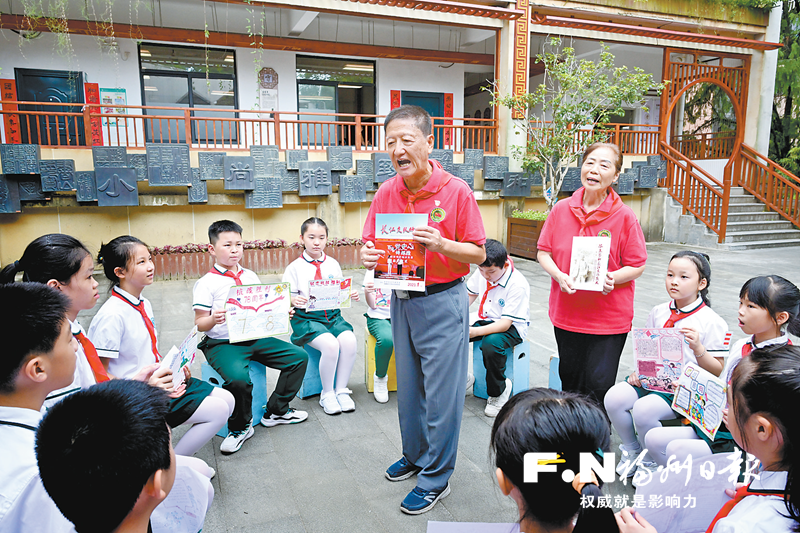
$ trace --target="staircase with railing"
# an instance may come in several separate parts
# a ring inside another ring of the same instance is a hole
[[[800,246],[800,232],[797,228],[800,223],[800,180],[795,176],[746,144],[733,151],[732,156],[725,168],[722,180],[711,175],[673,146],[661,141],[660,154],[667,162],[666,177],[660,181],[685,217],[674,227],[666,227],[667,239],[698,244],[718,243],[731,250],[788,246]]]

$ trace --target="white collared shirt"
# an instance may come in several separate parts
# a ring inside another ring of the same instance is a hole
[[[528,281],[517,269],[510,265],[498,281],[497,286],[488,293],[483,309],[486,320],[496,321],[502,319],[510,319],[523,341],[526,337],[529,324],[530,288]],[[470,277],[467,283],[467,290],[470,295],[477,295],[478,306],[488,288],[488,282],[477,269]]]
[[[213,312],[224,308],[230,288],[236,285],[234,278],[223,275],[228,270],[216,263],[210,272],[205,275],[196,282],[193,289],[193,301],[192,306],[193,310]],[[256,285],[262,283],[258,275],[254,272],[239,265],[241,285]],[[217,324],[211,329],[205,332],[208,337],[216,339],[229,339],[227,323]]]
[[[754,347],[753,350],[779,344],[787,344],[790,340],[788,336],[785,332],[781,332],[781,336],[771,339],[765,341],[757,344],[753,343],[753,336],[747,337],[736,342],[730,352],[731,356],[727,359],[725,367],[721,375],[725,380],[726,383],[730,383],[732,375],[735,368],[743,358],[742,351],[745,345],[752,343]]]
[[[282,278],[282,282],[289,282],[291,286],[291,292],[293,296],[301,296],[308,297],[309,293],[309,282],[315,279],[316,267],[313,263],[314,260],[304,251],[301,256],[291,263],[286,269]],[[322,257],[318,260],[322,261],[320,266],[323,279],[330,279],[343,278],[343,274],[339,263],[334,259],[328,256],[323,252]]]
[[[112,290],[127,300],[131,305],[114,296],[109,297],[92,320],[88,332],[88,336],[96,348],[100,357],[109,358],[108,372],[119,378],[131,379],[142,367],[155,363],[157,358],[153,352],[151,338],[142,316],[132,305],[137,305],[141,300],[116,286]],[[155,328],[155,322],[151,303],[145,298],[141,298],[146,312]]]
[[[24,427],[0,424],[0,449],[4,450],[0,464],[0,533],[46,532],[50,533],[75,532],[73,525],[63,516],[45,490],[40,479],[35,454],[35,431]],[[0,421],[19,423],[35,428],[41,420],[41,412],[29,409],[0,406]]]
[[[76,352],[76,365],[73,382],[68,386],[50,393],[45,400],[41,412],[45,413],[48,409],[68,395],[93,385],[96,384],[95,376],[84,352],[82,345],[78,344],[78,348]],[[86,335],[82,327],[77,321],[73,322],[70,321],[71,331],[74,336],[80,333]]]
[[[728,356],[730,344],[730,332],[726,323],[711,307],[705,306],[694,314],[676,321],[674,327],[678,329],[683,328],[692,328],[698,331],[700,341],[708,352],[706,356],[719,357]],[[654,307],[649,314],[645,328],[663,328],[671,314],[671,309],[675,309],[674,299]],[[684,365],[689,362],[697,364],[697,359],[687,341],[684,341],[683,350],[683,361]],[[680,310],[685,313],[689,313],[703,304],[702,298],[698,297],[696,301]]]
[[[778,493],[774,496],[748,495],[732,508],[728,516],[719,520],[715,525],[712,533],[775,533],[790,532],[795,524],[794,520],[786,517],[788,513],[782,495]],[[784,471],[777,472],[761,471],[759,477],[751,483],[749,490],[754,491],[774,491],[782,493],[785,489],[788,473]]]

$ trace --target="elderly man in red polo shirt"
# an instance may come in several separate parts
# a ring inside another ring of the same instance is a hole
[[[417,485],[401,503],[401,510],[408,514],[420,514],[428,511],[451,491],[448,481],[454,469],[463,407],[468,360],[467,356],[469,339],[468,298],[463,279],[470,271],[469,263],[480,264],[485,260],[485,231],[475,197],[466,182],[445,172],[439,162],[428,159],[434,144],[431,117],[421,107],[405,105],[395,109],[386,118],[384,124],[389,154],[397,174],[382,184],[376,193],[364,226],[362,238],[366,243],[361,252],[362,262],[367,269],[374,269],[382,252],[374,247],[376,213],[428,213],[427,225],[414,230],[414,239],[426,247],[426,288],[424,292],[394,291],[391,309],[391,320],[396,359],[398,411],[404,455],[386,470],[386,477],[391,481],[399,481],[417,475]]]

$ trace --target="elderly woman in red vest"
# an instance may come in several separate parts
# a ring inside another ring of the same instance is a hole
[[[559,370],[563,390],[586,394],[601,406],[606,392],[615,382],[619,361],[633,317],[634,282],[643,272],[647,256],[643,232],[634,213],[611,187],[618,179],[622,166],[622,154],[615,144],[597,143],[587,147],[581,168],[581,186],[569,199],[558,202],[549,214],[538,241],[538,262],[552,278],[549,305],[549,316],[554,327],[560,360]],[[575,290],[575,280],[569,276],[573,240],[574,236],[605,236],[611,239],[608,272],[601,291]]]

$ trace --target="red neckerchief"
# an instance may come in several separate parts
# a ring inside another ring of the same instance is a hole
[[[749,491],[749,485],[743,486],[738,489],[733,499],[725,503],[723,506],[714,518],[705,533],[710,533],[712,532],[717,521],[727,516],[731,511],[744,497],[752,495],[769,496],[779,495],[783,496],[784,495],[781,491],[763,492]]]
[[[585,210],[583,206],[583,197],[586,190],[582,187],[572,195],[569,201],[569,206],[572,212],[579,222],[581,226],[579,236],[586,236],[588,227],[601,223],[617,211],[622,208],[624,204],[619,196],[614,190],[609,187],[607,198],[594,210],[588,213]]]
[[[238,273],[235,273],[230,270],[226,270],[224,273],[220,271],[213,267],[208,273],[213,273],[221,276],[233,278],[236,286],[242,285],[241,279],[240,279],[243,272],[242,268],[239,269]]]
[[[101,383],[110,380],[106,370],[101,361],[95,347],[87,337],[82,332],[74,333],[75,337],[81,345],[86,358],[91,368],[95,378],[96,383]]]
[[[138,312],[139,312],[143,319],[151,340],[152,349],[156,362],[160,362],[161,358],[157,348],[157,342],[154,325],[147,314],[144,305],[143,300],[140,299],[139,303],[135,305],[122,295],[115,291],[112,291],[112,295],[118,298],[132,307]]]
[[[437,170],[442,170],[442,175],[438,186],[435,191],[425,190],[424,187],[416,193],[412,194],[408,189],[404,182],[404,188],[400,189],[400,193],[407,201],[404,213],[415,213],[414,204],[419,200],[430,198],[442,190],[445,185],[449,182],[451,178],[450,174],[444,172],[440,163],[434,160],[429,160],[433,167],[432,177]]]
[[[684,312],[679,309],[674,309],[670,307],[670,316],[662,328],[674,328],[677,321],[684,319],[696,313],[706,306],[703,301],[698,307],[693,310],[688,312]]]
[[[481,319],[485,319],[487,318],[484,313],[484,305],[487,299],[488,293],[500,285],[500,280],[494,284],[490,283],[487,279],[487,288],[482,297],[481,301],[479,305],[478,316]],[[509,278],[513,270],[513,264],[509,266],[511,271],[509,274]],[[505,273],[499,278],[502,279],[505,275]]]

